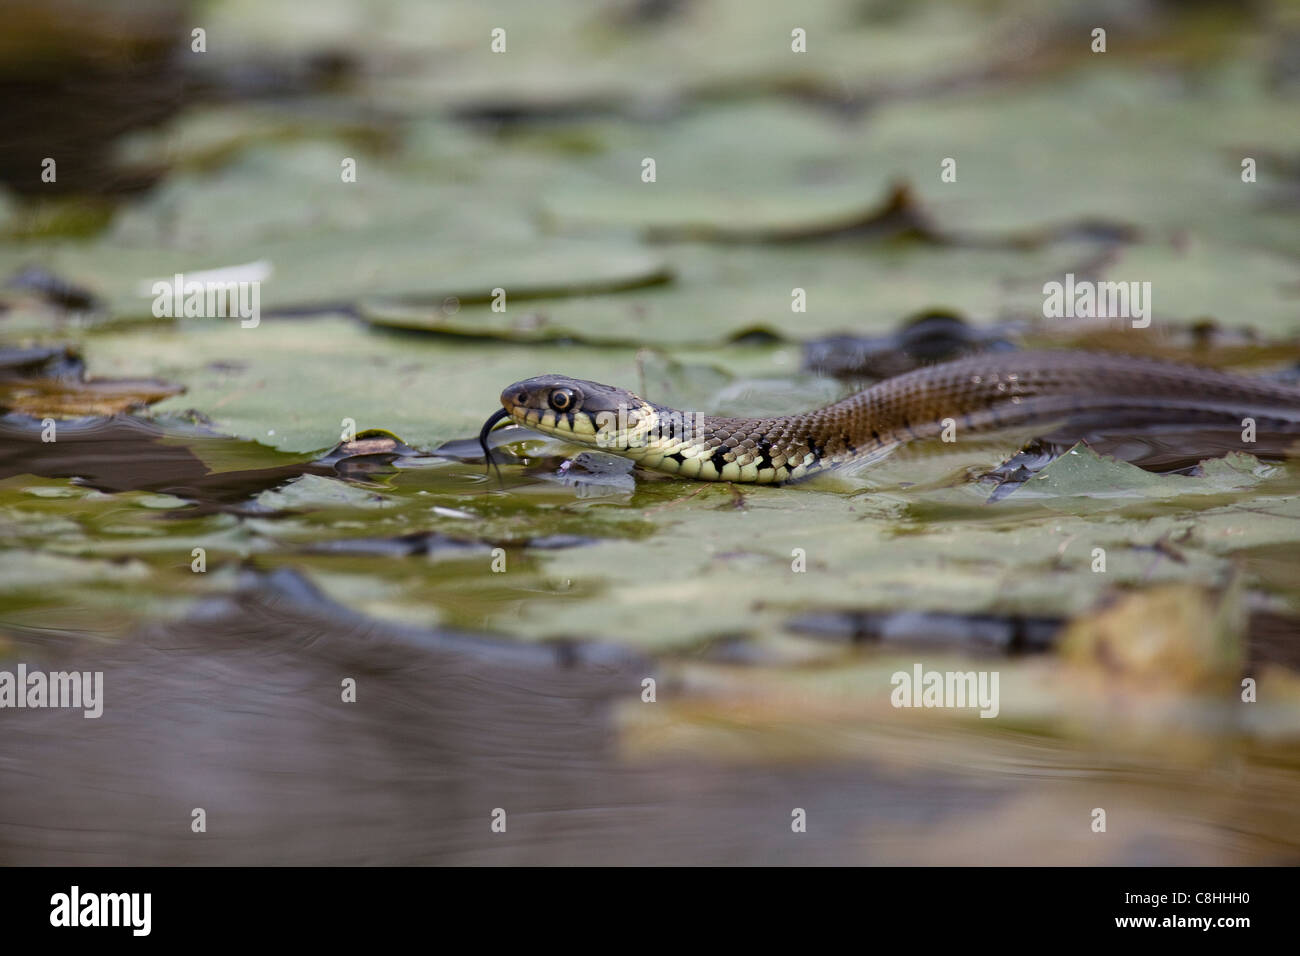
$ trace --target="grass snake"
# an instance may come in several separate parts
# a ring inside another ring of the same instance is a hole
[[[704,416],[652,403],[624,389],[550,373],[518,382],[501,392],[502,407],[484,425],[479,438],[488,459],[487,433],[505,418],[532,430],[635,460],[642,467],[699,480],[773,484],[798,480],[843,463],[876,459],[907,442],[936,437],[957,441],[964,435],[1024,425],[1117,422],[1179,425],[1212,422],[1244,427],[1249,417],[1260,432],[1300,433],[1300,387],[1158,359],[1066,350],[983,353],[889,378],[823,408],[787,416],[759,418]]]

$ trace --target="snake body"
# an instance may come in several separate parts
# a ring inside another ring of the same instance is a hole
[[[633,459],[642,467],[699,480],[769,483],[794,481],[843,463],[881,456],[906,442],[938,436],[957,441],[964,435],[1022,425],[1084,420],[1165,423],[1236,423],[1251,417],[1256,427],[1300,432],[1300,388],[1239,375],[1161,360],[1104,353],[1053,351],[1027,351],[976,355],[898,375],[825,407],[799,414],[768,418],[735,418],[698,415],[649,402],[621,388],[549,374],[517,382],[502,392],[502,409],[486,423],[480,438],[505,417],[530,429]]]

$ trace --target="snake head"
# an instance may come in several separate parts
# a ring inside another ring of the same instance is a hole
[[[624,389],[550,373],[518,382],[503,390],[500,398],[505,413],[517,423],[530,429],[577,443],[615,450],[626,448],[655,416],[652,407],[638,396]]]

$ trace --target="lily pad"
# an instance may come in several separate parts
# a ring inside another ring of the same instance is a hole
[[[455,242],[432,239],[427,224],[408,222],[404,225],[245,245],[219,253],[186,253],[171,249],[121,246],[107,243],[0,250],[0,261],[37,263],[51,273],[87,289],[104,302],[113,317],[151,319],[158,296],[154,282],[172,283],[174,274],[184,274],[187,282],[203,278],[195,273],[228,270],[218,281],[243,279],[257,284],[257,302],[261,311],[349,308],[363,298],[380,296],[425,301],[454,312],[462,301],[489,301],[498,287],[518,297],[627,288],[663,282],[669,275],[659,255],[634,247],[578,240]],[[241,318],[212,317],[211,323],[240,322]],[[175,311],[172,293],[166,291],[163,305]]]
[[[894,329],[907,316],[942,308],[984,323],[1008,316],[1042,315],[1042,284],[1087,261],[1096,252],[1089,243],[1073,243],[1038,251],[945,248],[919,244],[836,244],[831,246],[727,247],[687,243],[657,247],[675,274],[672,284],[613,295],[572,297],[493,312],[489,306],[465,308],[451,315],[440,309],[365,306],[365,318],[384,326],[527,341],[563,340],[656,347],[722,343],[756,333],[796,340],[840,331],[877,332]]]
[[[1268,92],[1257,74],[1243,80],[1229,68],[1192,89],[1161,74],[1124,70],[1081,70],[1052,81],[1021,88],[971,92],[924,104],[905,103],[885,107],[862,132],[861,145],[883,166],[905,176],[939,227],[953,234],[1042,236],[1062,226],[1098,223],[1133,227],[1158,240],[1188,229],[1210,239],[1296,252],[1296,214],[1269,203],[1280,187],[1276,171],[1254,183],[1242,182],[1242,162],[1261,142],[1294,150],[1300,143],[1289,117],[1294,104]],[[939,163],[948,157],[956,161],[956,181],[943,182]],[[1062,171],[1068,170],[1070,188],[1061,190]]]
[[[1073,448],[1027,481],[1015,494],[1020,498],[1049,498],[1061,509],[1078,508],[1077,497],[1100,499],[1163,499],[1202,495],[1216,495],[1245,490],[1282,473],[1280,468],[1263,464],[1249,454],[1240,451],[1224,458],[1204,462],[1199,476],[1157,475],[1142,470],[1130,464],[1100,457],[1084,444]]]

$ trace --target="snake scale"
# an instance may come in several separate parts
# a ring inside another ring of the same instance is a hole
[[[797,480],[843,463],[878,457],[907,442],[939,436],[958,441],[963,435],[1017,426],[1086,420],[1184,424],[1212,421],[1230,425],[1251,417],[1258,427],[1300,432],[1300,387],[1162,360],[1105,353],[1058,351],[986,353],[918,369],[880,382],[823,408],[782,417],[746,418],[703,416],[651,403],[624,389],[557,375],[543,375],[512,384],[501,393],[502,407],[485,424],[479,437],[487,455],[486,434],[506,417],[526,428],[632,459],[642,467],[699,480],[774,484]]]

